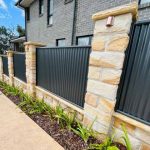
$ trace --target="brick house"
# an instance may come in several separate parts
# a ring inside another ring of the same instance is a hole
[[[31,1],[25,0],[19,0],[16,5],[25,8],[26,20],[26,29],[27,41],[35,41],[42,42],[49,46],[66,45],[66,46],[75,45],[86,45],[91,44],[91,38],[93,34],[94,23],[91,18],[94,13],[110,8],[125,4],[127,4],[136,0],[111,0],[110,2],[107,0],[93,0],[95,1],[87,0],[29,0]],[[141,0],[139,3],[139,20],[146,20],[150,19],[150,1],[148,0]]]

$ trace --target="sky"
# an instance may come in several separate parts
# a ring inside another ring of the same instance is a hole
[[[16,7],[15,4],[17,0],[0,0],[0,26],[4,26],[8,28],[11,28],[15,30],[17,25],[19,24],[20,25],[23,27],[25,27],[25,23],[24,16],[25,18],[24,11],[21,9]]]

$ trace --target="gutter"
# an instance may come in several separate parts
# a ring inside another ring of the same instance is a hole
[[[22,0],[20,0],[16,2],[15,5],[16,6],[22,9],[25,9],[25,7],[20,4]]]

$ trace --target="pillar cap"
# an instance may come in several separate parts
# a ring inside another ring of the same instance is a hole
[[[137,20],[135,19],[137,19],[138,9],[138,4],[137,2],[133,2],[131,3],[117,7],[110,9],[106,9],[108,10],[101,11],[93,15],[92,18],[94,21],[104,19],[110,16],[116,16],[124,14],[131,13],[133,15],[133,19]]]
[[[11,50],[9,50],[5,52],[8,54],[13,54],[15,52]]]
[[[25,42],[24,45],[31,45],[41,47],[45,47],[47,45],[39,42],[35,42],[29,41],[27,42]]]

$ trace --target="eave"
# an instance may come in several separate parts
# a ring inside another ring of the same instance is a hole
[[[31,2],[32,4],[34,0],[19,0],[15,5],[18,7],[22,8],[26,8],[30,6],[31,4]]]

